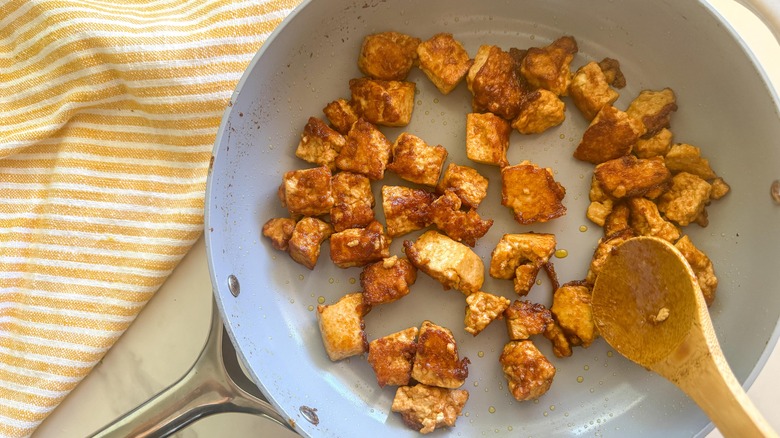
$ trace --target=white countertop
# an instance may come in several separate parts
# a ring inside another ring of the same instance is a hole
[[[130,328],[94,370],[69,396],[40,427],[34,436],[38,438],[57,438],[84,437],[143,402],[181,377],[192,365],[200,352],[208,332],[212,302],[212,291],[207,267],[205,246],[201,238]],[[245,414],[220,414],[202,420],[175,435],[179,437],[196,437],[229,436],[233,437],[268,436],[298,436],[267,420]],[[728,0],[711,0],[748,42],[764,65],[776,87],[780,86],[780,47],[763,27],[756,24],[754,19]],[[776,430],[780,431],[780,366],[780,348],[776,347],[761,373],[748,392],[749,396]],[[716,430],[709,437],[720,437]]]

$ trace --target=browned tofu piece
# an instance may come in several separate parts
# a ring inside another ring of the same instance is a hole
[[[612,250],[627,240],[637,235],[633,229],[629,228],[614,234],[608,235],[600,239],[592,257],[591,263],[585,280],[590,284],[594,284],[605,263],[607,257]]]
[[[383,225],[377,221],[373,221],[365,228],[351,228],[332,234],[330,240],[330,258],[337,267],[344,268],[361,266],[390,257],[389,250],[391,239],[385,235]]]
[[[360,282],[365,303],[371,306],[393,302],[407,295],[410,291],[410,286],[415,283],[417,270],[407,259],[393,256],[365,266],[360,275]]]
[[[578,50],[576,40],[570,36],[563,36],[556,40],[548,46],[540,48],[535,47],[529,48],[522,62],[520,71],[522,75],[532,86],[548,90],[560,96],[566,95],[571,78],[570,64]]]
[[[718,283],[718,279],[715,274],[713,264],[707,255],[695,246],[687,235],[685,235],[675,243],[675,246],[687,260],[695,274],[707,306],[711,306],[715,299]]]
[[[673,173],[685,172],[696,175],[703,179],[708,180],[716,177],[715,173],[710,166],[709,161],[705,158],[701,157],[701,151],[698,147],[687,144],[675,144],[670,149],[665,158],[667,167]]]
[[[553,323],[552,313],[544,305],[527,301],[523,301],[515,300],[504,312],[504,317],[506,321],[507,330],[510,340],[523,340],[528,339],[532,336],[544,333],[549,324]]]
[[[584,284],[570,283],[562,286],[555,291],[553,298],[553,304],[550,310],[572,345],[581,345],[586,348],[599,336],[593,317],[591,303],[592,294],[590,288]]]
[[[544,89],[539,89],[527,95],[520,107],[517,117],[513,119],[511,126],[522,134],[534,134],[541,133],[553,127],[561,124],[565,119],[565,103],[554,93]]]
[[[361,72],[371,78],[383,80],[404,80],[417,59],[417,46],[421,43],[420,39],[402,33],[390,31],[367,35],[363,40],[358,60],[358,66]]]
[[[363,228],[369,225],[374,219],[373,207],[375,202],[368,177],[359,174],[348,172],[340,172],[332,177],[332,189],[334,200],[334,204],[330,212],[332,224],[336,232],[351,228]]]
[[[603,226],[608,216],[611,212],[614,206],[615,200],[604,192],[603,189],[594,174],[591,180],[591,187],[589,191],[589,198],[591,202],[586,212],[586,217],[598,225]]]
[[[416,340],[419,331],[417,327],[412,327],[374,340],[369,343],[367,360],[373,369],[380,387],[388,385],[395,386],[408,385],[411,378],[412,365],[416,352],[417,344]]]
[[[365,120],[359,119],[352,127],[346,137],[346,143],[336,158],[335,164],[338,169],[365,175],[372,180],[379,180],[383,178],[386,167],[390,161],[392,144],[377,127]]]
[[[297,222],[288,243],[288,251],[292,259],[312,270],[317,262],[320,252],[321,243],[333,234],[333,229],[331,225],[321,220],[309,217],[306,217]]]
[[[609,236],[627,229],[631,228],[630,218],[631,212],[630,207],[625,203],[621,202],[614,205],[611,212],[607,216],[603,225],[604,236]]]
[[[325,348],[330,360],[335,361],[364,353],[369,349],[365,334],[363,317],[370,311],[370,307],[363,304],[361,292],[346,294],[334,304],[317,306],[317,313],[318,323]]]
[[[622,157],[599,164],[595,167],[594,174],[604,192],[614,198],[619,198],[643,196],[652,190],[667,187],[672,175],[665,165],[662,157],[655,157],[647,159],[639,159],[631,155]]]
[[[467,295],[480,290],[484,281],[484,265],[480,257],[465,245],[433,230],[424,233],[414,242],[404,241],[405,252],[410,261],[419,269],[441,283],[445,289],[456,289]]]
[[[389,237],[395,237],[424,228],[432,223],[431,206],[436,197],[433,193],[420,189],[416,189],[403,186],[383,186],[381,190],[383,199],[382,204]]]
[[[401,414],[404,422],[408,427],[422,434],[428,434],[438,428],[454,426],[456,421],[469,397],[468,391],[439,388],[420,384],[413,386],[403,386],[398,388],[391,407],[392,411]]]
[[[464,206],[476,209],[486,196],[489,181],[476,170],[470,167],[458,165],[450,162],[436,188],[437,193],[442,194],[449,190],[453,191],[461,200]]]
[[[462,242],[469,246],[473,247],[478,239],[485,235],[491,227],[493,223],[493,219],[482,219],[475,209],[464,211],[460,210],[462,203],[459,197],[451,191],[447,191],[431,204],[431,218],[432,222],[437,228],[455,241]]]
[[[511,131],[510,123],[502,118],[491,113],[467,113],[466,130],[466,145],[467,157],[471,160],[480,163],[503,167],[509,164],[506,157]]]
[[[363,78],[349,80],[349,85],[352,98],[352,105],[358,115],[368,121],[377,125],[398,127],[405,126],[410,122],[414,105],[415,83],[402,81],[386,81]]]
[[[554,366],[536,347],[530,339],[520,341],[511,341],[505,344],[499,359],[508,385],[508,389],[515,399],[519,401],[524,401],[537,399],[548,391],[553,381],[556,371]]]
[[[420,68],[426,75],[443,94],[449,94],[466,75],[472,63],[466,50],[450,33],[438,33],[428,40],[423,42],[417,46],[417,52]]]
[[[489,273],[491,277],[501,279],[514,279],[515,292],[521,295],[525,295],[529,292],[535,281],[539,271],[549,260],[555,250],[556,240],[554,234],[536,233],[522,233],[520,234],[504,234],[492,252],[491,257]]]
[[[672,89],[667,88],[658,91],[650,90],[643,90],[631,103],[625,112],[631,117],[642,122],[645,127],[645,137],[651,137],[663,128],[668,128],[670,124],[671,113],[677,110],[676,97]]]
[[[296,222],[294,219],[288,218],[272,218],[265,223],[262,228],[262,233],[265,237],[269,238],[273,247],[278,250],[284,251],[288,251],[288,243],[292,235]]]
[[[722,177],[718,177],[710,182],[712,188],[711,190],[710,197],[712,200],[716,200],[720,199],[726,195],[730,191],[730,187]]]
[[[328,166],[331,170],[335,170],[335,158],[346,143],[345,138],[338,132],[331,128],[323,121],[315,117],[310,117],[305,127],[295,153],[297,157],[314,164]]]
[[[455,339],[450,330],[426,320],[422,323],[419,333],[416,354],[412,370],[412,378],[421,383],[427,385],[453,389],[462,386],[468,376],[468,365],[471,361],[467,358],[460,359]]]
[[[552,317],[552,322],[548,324],[543,333],[543,336],[549,340],[552,346],[554,355],[559,358],[568,357],[572,356],[572,345],[559,324]]]
[[[358,120],[358,116],[354,109],[348,101],[344,99],[338,99],[331,102],[322,110],[335,130],[344,135],[348,133],[354,123]]]
[[[606,106],[610,106],[617,100],[619,96],[618,92],[611,87],[607,77],[601,68],[598,63],[591,61],[578,69],[573,76],[569,86],[568,93],[575,105],[587,120],[593,120],[602,108]]]
[[[632,151],[638,158],[649,158],[657,156],[665,156],[670,150],[672,143],[672,132],[666,128],[663,128],[651,137],[645,139],[641,137],[636,143]]]
[[[615,59],[607,57],[598,63],[599,66],[605,75],[608,83],[616,88],[620,89],[626,87],[626,79],[621,70],[619,61]]]
[[[642,198],[632,198],[628,200],[628,204],[630,211],[630,224],[632,229],[639,235],[657,237],[673,243],[680,237],[681,233],[679,229],[673,224],[662,218],[656,204],[648,199]]]
[[[478,50],[473,63],[469,70],[466,78],[468,87],[472,94],[472,106],[473,112],[491,112],[505,119],[510,120],[514,119],[519,112],[521,102],[528,91],[520,77],[515,60],[509,53],[496,46],[488,45],[481,45]]]
[[[573,154],[575,158],[595,164],[601,163],[627,155],[631,152],[632,148],[644,131],[644,127],[641,123],[630,117],[624,112],[610,105],[603,107],[585,131],[581,141]]]
[[[671,187],[659,198],[658,209],[670,220],[675,222],[681,226],[686,226],[697,219],[704,211],[706,205],[710,202],[711,186],[708,182],[697,176],[686,172],[681,172],[673,177]]]
[[[483,291],[479,291],[469,295],[466,299],[467,304],[465,318],[464,317],[465,330],[475,336],[487,327],[495,319],[502,317],[503,313],[510,304],[510,300],[504,297],[495,295]]]
[[[537,222],[545,222],[564,215],[567,209],[562,202],[566,192],[563,186],[554,180],[551,169],[540,167],[528,161],[524,161],[516,165],[503,167],[501,171],[502,185],[502,205],[512,209],[516,220],[522,224],[529,224]]]
[[[396,140],[392,148],[392,160],[386,169],[397,174],[402,178],[408,181],[429,186],[436,186],[445,161],[448,155],[447,149],[440,145],[434,146],[429,145],[419,137],[408,133],[402,133]]]
[[[292,216],[318,216],[328,214],[334,202],[331,187],[331,171],[326,165],[321,167],[289,171],[284,174],[282,186],[280,190],[286,206]]]

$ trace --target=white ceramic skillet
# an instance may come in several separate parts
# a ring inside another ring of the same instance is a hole
[[[327,242],[317,267],[311,272],[274,249],[259,231],[268,218],[287,216],[276,195],[284,171],[312,166],[294,157],[294,150],[308,116],[323,117],[322,108],[333,99],[349,97],[348,80],[360,75],[355,62],[361,42],[366,34],[393,29],[425,39],[438,32],[452,32],[473,57],[480,43],[522,48],[545,45],[561,35],[574,35],[580,47],[572,67],[609,56],[619,60],[628,82],[615,106],[624,109],[640,90],[670,87],[677,93],[679,109],[671,119],[674,141],[700,146],[716,171],[731,185],[732,193],[709,207],[709,227],[690,226],[685,231],[712,259],[721,284],[711,314],[724,354],[740,381],[751,383],[777,339],[780,298],[777,276],[780,269],[780,207],[769,197],[770,184],[780,176],[780,124],[776,94],[738,37],[704,1],[617,1],[319,0],[305,2],[274,32],[240,81],[219,131],[207,193],[206,240],[217,303],[229,333],[251,376],[280,414],[305,436],[415,436],[390,409],[394,388],[379,389],[365,358],[356,357],[333,364],[324,353],[313,308],[359,289],[359,268],[342,270],[329,263]],[[621,357],[600,340],[587,349],[575,348],[572,358],[554,359],[548,342],[541,337],[536,343],[558,369],[552,389],[536,402],[516,402],[509,394],[497,360],[506,338],[503,322],[493,324],[476,338],[462,330],[464,297],[420,273],[410,295],[395,303],[377,307],[365,318],[368,340],[429,320],[453,329],[462,355],[471,358],[470,374],[464,386],[472,394],[455,428],[434,433],[456,436],[702,436],[710,427],[704,414],[670,383]],[[565,124],[540,135],[524,136],[513,132],[508,157],[512,164],[526,159],[555,170],[555,178],[565,186],[567,215],[545,224],[521,227],[501,204],[498,169],[469,162],[465,157],[464,122],[471,100],[464,82],[452,94],[443,97],[418,69],[408,79],[417,83],[418,94],[411,124],[403,129],[382,129],[391,141],[404,130],[449,150],[449,161],[472,166],[490,178],[490,191],[479,212],[496,223],[474,249],[488,264],[491,250],[503,233],[531,231],[554,233],[568,257],[553,259],[561,283],[584,278],[601,230],[585,218],[592,167],[571,157],[587,123],[568,99]],[[550,305],[552,288],[543,275],[527,298]],[[511,281],[488,279],[482,289],[514,299]],[[382,219],[380,184],[405,184],[389,173],[384,182],[374,184],[377,217]],[[413,234],[394,240],[391,253],[401,255],[402,240],[417,237]],[[227,286],[232,275],[241,286],[236,297]],[[764,8],[767,18],[775,7]]]

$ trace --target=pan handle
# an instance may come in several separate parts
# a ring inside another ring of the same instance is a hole
[[[769,29],[772,33],[779,44],[780,42],[780,3],[776,0],[737,0],[737,2],[744,6],[760,19]]]
[[[254,385],[244,385],[247,390],[238,385],[235,380],[250,380],[240,373],[234,377],[227,372],[225,367],[227,358],[223,357],[223,348],[228,349],[233,346],[226,337],[215,303],[212,310],[211,325],[209,335],[204,347],[195,363],[182,378],[138,407],[91,435],[91,437],[115,437],[119,436],[146,437],[166,437],[202,418],[213,414],[225,412],[235,412],[248,413],[262,416],[290,429],[290,426],[264,398]],[[235,363],[237,367],[237,360],[234,356]]]

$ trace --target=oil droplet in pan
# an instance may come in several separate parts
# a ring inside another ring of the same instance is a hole
[[[568,251],[565,249],[557,249],[554,254],[556,258],[562,259],[568,256]]]

